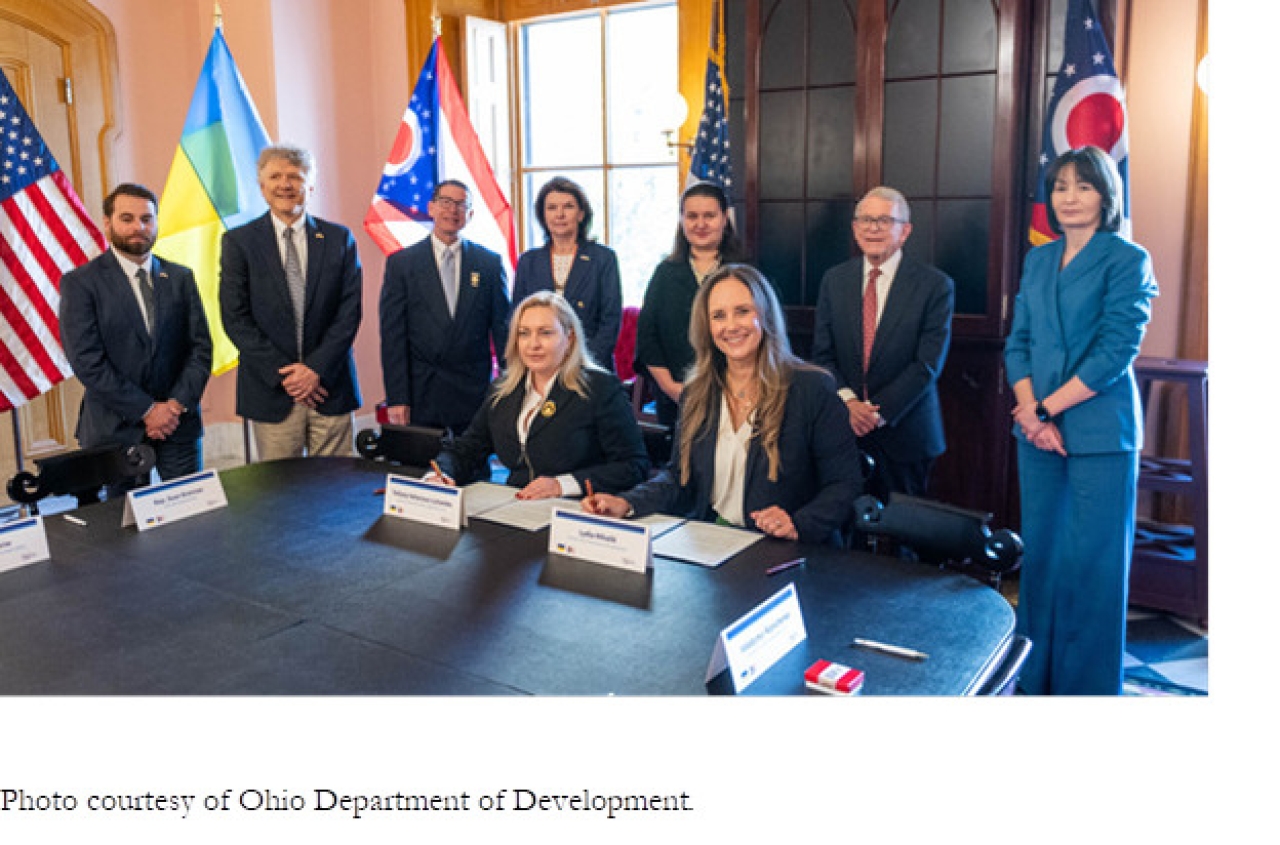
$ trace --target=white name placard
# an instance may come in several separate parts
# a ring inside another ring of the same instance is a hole
[[[122,528],[136,524],[139,531],[144,531],[223,507],[228,503],[217,470],[209,470],[129,492],[122,519]]]
[[[384,503],[384,514],[450,529],[457,530],[466,525],[463,489],[419,480],[403,476],[388,475]]]
[[[580,511],[555,508],[552,517],[548,551],[588,561],[638,572],[645,572],[651,564],[651,530],[649,525],[593,515]]]
[[[707,672],[708,682],[728,667],[735,692],[740,692],[762,675],[793,648],[807,637],[794,583],[788,585],[721,632]]]
[[[49,559],[50,555],[45,531],[42,520],[38,515],[8,523],[0,527],[0,572]]]

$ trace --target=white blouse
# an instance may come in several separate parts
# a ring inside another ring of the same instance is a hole
[[[745,516],[743,512],[746,464],[750,440],[753,432],[754,411],[748,416],[737,430],[733,430],[732,419],[727,398],[722,396],[719,424],[716,443],[714,475],[712,489],[712,504],[715,511],[725,521],[738,526],[745,526]]]

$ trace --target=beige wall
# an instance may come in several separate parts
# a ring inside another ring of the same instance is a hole
[[[1181,316],[1185,242],[1188,232],[1188,212],[1198,12],[1199,0],[1132,0],[1126,55],[1118,57],[1127,90],[1130,125],[1130,172],[1134,238],[1151,253],[1161,293],[1155,304],[1153,318],[1142,352],[1147,355],[1176,357]]]

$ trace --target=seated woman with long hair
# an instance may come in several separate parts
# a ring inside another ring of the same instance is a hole
[[[851,515],[852,505],[862,486],[857,443],[830,374],[795,357],[789,349],[782,310],[769,282],[753,267],[737,264],[724,267],[705,280],[694,301],[689,332],[696,359],[684,384],[678,427],[670,466],[652,479],[620,495],[601,493],[584,499],[582,507],[589,512],[618,517],[659,512],[756,529],[774,537],[809,542],[839,542],[839,531]]]
[[[437,461],[447,483],[465,483],[483,475],[491,453],[510,470],[507,483],[521,488],[518,497],[528,499],[581,495],[589,481],[595,490],[611,491],[626,490],[648,475],[649,462],[630,402],[616,376],[595,364],[584,348],[581,325],[571,306],[560,295],[542,290],[527,297],[514,310],[506,351],[507,370],[490,388],[489,394],[464,434],[443,450]]]

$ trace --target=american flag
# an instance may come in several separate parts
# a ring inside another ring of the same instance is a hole
[[[1117,76],[1109,48],[1090,0],[1070,0],[1064,34],[1063,57],[1046,114],[1030,231],[1030,241],[1036,246],[1057,239],[1049,225],[1046,207],[1049,199],[1043,181],[1048,168],[1062,153],[1088,145],[1099,147],[1115,161],[1123,182],[1124,232],[1128,232],[1130,216],[1128,181],[1128,124],[1124,90]]]
[[[73,373],[61,347],[58,319],[59,286],[62,275],[101,253],[106,244],[68,180],[49,151],[6,76],[0,72],[0,411],[10,410],[41,395]]]
[[[727,89],[723,80],[723,44],[720,34],[724,31],[716,22],[713,26],[713,47],[708,57],[704,95],[704,106],[692,152],[686,187],[698,181],[710,182],[721,187],[732,204],[733,180],[727,107]]]

